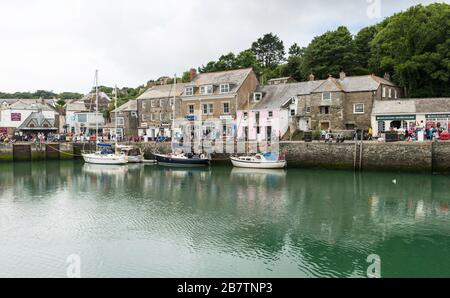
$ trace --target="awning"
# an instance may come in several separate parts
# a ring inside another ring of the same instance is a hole
[[[450,118],[450,114],[427,114],[426,117],[426,119],[435,119]]]
[[[416,115],[384,115],[382,116],[376,116],[376,120],[379,121],[393,121],[414,120],[415,122],[416,118]]]

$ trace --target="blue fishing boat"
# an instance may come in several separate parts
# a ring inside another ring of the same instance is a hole
[[[210,159],[203,155],[198,156],[190,153],[174,154],[155,154],[154,155],[159,165],[177,167],[195,167],[210,166]]]

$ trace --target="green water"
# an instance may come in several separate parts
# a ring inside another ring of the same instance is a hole
[[[81,277],[365,277],[369,264],[366,257],[374,253],[381,257],[381,276],[386,277],[450,277],[450,177],[425,175],[389,173],[373,173],[355,174],[351,172],[295,169],[284,171],[247,171],[221,166],[206,170],[179,170],[137,165],[110,168],[70,162],[0,164],[0,277],[65,277],[68,264],[65,259],[74,253],[81,257]]]

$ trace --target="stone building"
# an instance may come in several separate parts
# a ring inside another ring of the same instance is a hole
[[[419,98],[415,99],[407,99],[384,101],[376,101],[371,116],[371,121],[375,137],[383,133],[392,129],[405,130],[418,127],[430,128],[431,127],[439,128],[446,131],[450,131],[450,98]]]
[[[235,133],[233,129],[233,123],[236,119],[238,109],[248,101],[259,84],[257,77],[251,68],[208,73],[202,73],[197,75],[191,71],[191,82],[186,85],[181,97],[182,100],[180,113],[183,118],[194,123],[194,122],[201,123],[203,131],[205,132],[219,129],[223,131],[223,137],[232,137]]]
[[[171,131],[174,114],[174,106],[177,112],[177,117],[180,117],[179,112],[181,108],[181,94],[184,92],[185,84],[176,84],[175,88],[173,84],[171,85],[157,85],[152,87],[140,96],[137,99],[137,108],[139,117],[138,134],[146,139],[153,139],[159,136],[171,137]],[[174,105],[174,101],[176,98],[176,104]]]
[[[113,110],[110,115],[111,121],[107,126],[112,137],[113,136],[117,136],[119,140],[127,140],[131,138],[138,138],[138,132],[139,120],[137,108],[137,100],[129,100],[128,102]],[[116,128],[116,122],[117,124],[117,131]]]
[[[293,126],[301,130],[328,130],[328,129],[341,131],[358,129],[368,129],[371,125],[371,116],[374,102],[376,101],[396,99],[401,97],[401,88],[387,79],[390,77],[381,78],[374,75],[358,76],[347,76],[342,71],[339,78],[330,77],[325,80],[315,80],[313,75],[310,76],[310,82],[298,83],[305,85],[297,95],[297,104],[292,105],[291,109],[296,108],[295,117],[291,111]]]

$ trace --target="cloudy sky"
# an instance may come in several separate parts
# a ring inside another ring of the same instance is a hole
[[[364,26],[379,22],[385,17],[419,3],[426,4],[436,1],[396,0],[317,0],[313,1],[285,0],[135,0],[0,0],[0,91],[6,92],[21,91],[33,91],[37,89],[52,90],[56,92],[69,91],[87,92],[92,87],[95,68],[100,70],[100,83],[106,85],[130,86],[135,87],[153,78],[180,73],[192,67],[197,67],[230,51],[237,52],[249,48],[252,42],[265,33],[273,32],[279,35],[287,47],[296,42],[305,47],[313,37],[344,24],[354,33]]]

